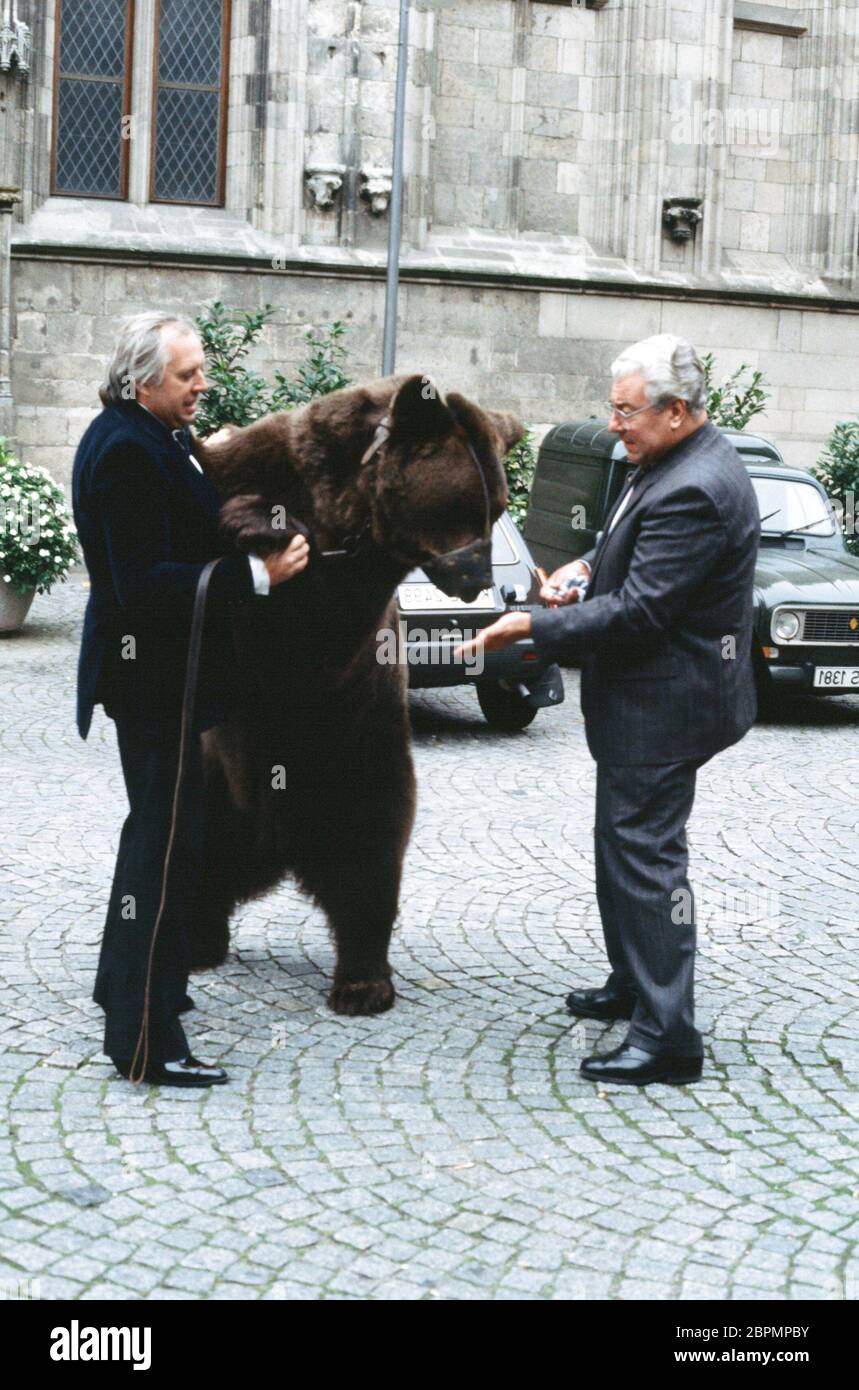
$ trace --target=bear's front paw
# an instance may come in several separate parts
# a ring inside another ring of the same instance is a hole
[[[285,512],[282,506],[268,504],[262,496],[243,494],[232,497],[222,506],[220,517],[220,530],[232,549],[242,552],[267,556],[285,548],[298,530],[307,531],[304,527]]]
[[[394,1004],[396,995],[393,983],[387,978],[374,980],[335,984],[328,997],[328,1005],[337,1014],[348,1016],[362,1016],[378,1014],[389,1010]]]

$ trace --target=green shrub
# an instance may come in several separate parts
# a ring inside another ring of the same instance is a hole
[[[527,426],[523,437],[507,456],[505,466],[508,485],[508,513],[517,526],[521,527],[525,520],[537,459],[533,436]]]
[[[258,311],[230,313],[220,301],[215,301],[195,319],[206,357],[206,373],[212,387],[201,397],[196,426],[203,438],[225,424],[246,425],[272,412],[288,409],[350,384],[343,370],[345,323],[334,322],[306,332],[307,355],[292,381],[277,370],[274,385],[270,385],[261,374],[248,368],[245,359],[274,312],[274,307],[268,304]]]
[[[715,362],[712,352],[702,356],[707,394],[707,412],[713,423],[724,428],[742,430],[755,415],[763,411],[770,395],[761,372],[756,370],[752,371],[750,382],[742,383],[743,374],[752,370],[747,364],[743,364],[717,387],[712,380]]]
[[[275,372],[276,386],[272,394],[273,410],[287,409],[351,385],[351,380],[343,368],[346,351],[342,340],[347,331],[347,326],[338,320],[324,325],[318,330],[311,330],[306,333],[307,357],[299,367],[294,381],[290,381],[279,371]]]
[[[837,422],[817,462],[811,470],[822,484],[836,509],[840,514],[848,548],[853,554],[859,555],[859,538],[856,533],[856,506],[859,495],[859,419]]]

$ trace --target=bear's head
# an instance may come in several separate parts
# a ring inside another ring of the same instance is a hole
[[[502,459],[524,433],[521,423],[510,413],[484,410],[457,393],[444,394],[427,376],[411,376],[399,384],[362,464],[377,456],[373,486],[373,537],[387,552],[412,566],[421,565],[430,580],[449,595],[470,601],[492,583],[491,554],[491,528],[506,506],[507,488]]]
[[[507,503],[507,485],[501,459],[524,434],[520,422],[510,413],[484,410],[455,392],[445,396],[428,376],[385,379],[331,393],[293,411],[270,416],[232,434],[227,443],[199,447],[198,454],[223,496],[222,529],[235,548],[265,554],[286,544],[296,530],[310,535],[318,554],[343,554],[364,537],[375,551],[405,572],[419,565],[446,594],[470,601],[491,584],[491,529]]]

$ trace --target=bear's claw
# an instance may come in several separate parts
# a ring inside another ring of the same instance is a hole
[[[395,1002],[396,994],[393,984],[390,979],[383,978],[375,980],[335,984],[328,997],[328,1005],[337,1014],[347,1016],[362,1016],[378,1014],[389,1010]]]

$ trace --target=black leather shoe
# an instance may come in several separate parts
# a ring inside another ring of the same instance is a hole
[[[223,1084],[228,1081],[228,1074],[222,1069],[204,1064],[189,1054],[185,1059],[161,1063],[150,1063],[146,1070],[142,1079],[145,1083],[152,1085],[182,1087],[206,1087]],[[129,1079],[132,1065],[131,1060],[111,1058],[117,1070],[124,1078]]]
[[[581,1074],[588,1079],[598,1083],[604,1082],[639,1086],[655,1083],[678,1085],[686,1084],[699,1080],[702,1073],[703,1058],[699,1056],[685,1056],[666,1053],[653,1054],[624,1042],[617,1048],[607,1054],[594,1056],[584,1059],[580,1066]]]
[[[617,992],[604,986],[596,989],[573,990],[566,998],[566,1008],[569,1013],[578,1016],[607,1020],[620,1018],[631,1019],[634,1011],[635,1003],[635,995],[630,992]]]

